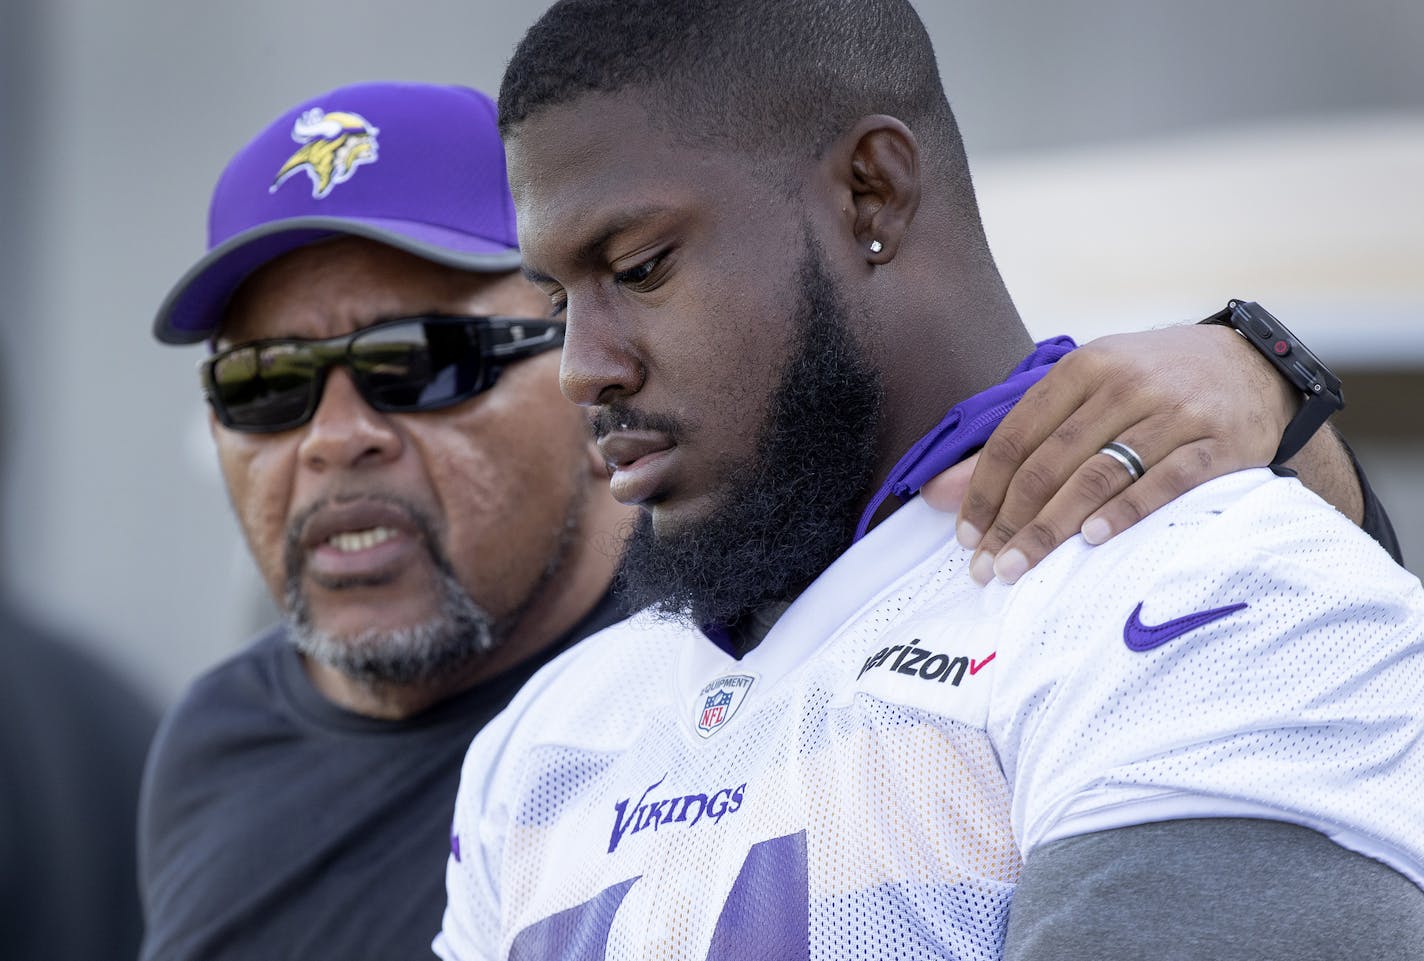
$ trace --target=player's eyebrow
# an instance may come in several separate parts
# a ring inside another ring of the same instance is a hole
[[[587,264],[601,262],[604,258],[608,245],[620,234],[664,213],[668,208],[658,204],[648,204],[628,210],[624,210],[602,223],[573,253],[572,260],[577,263]],[[556,284],[558,280],[535,268],[525,264],[520,267],[525,277],[533,283]]]

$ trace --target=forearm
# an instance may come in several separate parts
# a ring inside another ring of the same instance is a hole
[[[1364,521],[1364,497],[1355,464],[1337,431],[1328,424],[1312,437],[1302,450],[1286,462],[1285,466],[1295,471],[1302,483],[1358,525]]]
[[[1364,519],[1364,501],[1360,477],[1355,463],[1337,431],[1328,423],[1319,428],[1304,447],[1282,465],[1294,471],[1304,485],[1359,525]],[[1215,334],[1222,343],[1222,350],[1236,355],[1238,363],[1249,371],[1244,380],[1252,385],[1265,410],[1273,410],[1281,426],[1271,433],[1279,436],[1301,407],[1301,395],[1245,337],[1227,327],[1203,322],[1204,327]]]
[[[1297,472],[1302,483],[1363,529],[1383,547],[1397,563],[1403,565],[1404,561],[1398,540],[1384,506],[1375,494],[1349,445],[1338,431],[1327,423],[1297,455],[1283,465]]]

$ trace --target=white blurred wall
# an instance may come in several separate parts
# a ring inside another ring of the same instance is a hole
[[[8,0],[0,18],[0,225],[5,415],[10,424],[3,525],[7,579],[29,605],[78,630],[164,700],[271,616],[225,502],[207,438],[193,369],[202,350],[159,347],[148,334],[153,308],[202,248],[208,190],[227,157],[276,114],[320,90],[366,78],[462,82],[494,92],[508,51],[543,6],[481,0],[382,3],[375,0],[251,0],[235,5],[170,0]],[[1424,371],[1424,58],[1424,5],[1415,0],[1366,0],[1348,5],[1307,0],[1206,0],[1194,3],[1023,0],[1010,4],[920,0],[978,178],[991,240],[1031,328],[1087,335],[1199,317],[1235,295],[1261,299],[1331,360],[1333,350],[1354,370]],[[1424,464],[1417,426],[1362,443],[1418,571],[1424,568]]]

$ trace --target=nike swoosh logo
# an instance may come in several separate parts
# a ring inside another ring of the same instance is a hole
[[[1139,603],[1133,611],[1124,626],[1123,636],[1127,647],[1134,652],[1144,652],[1160,646],[1191,631],[1211,623],[1247,607],[1246,602],[1194,613],[1155,625],[1145,625],[1140,618],[1143,604]]]

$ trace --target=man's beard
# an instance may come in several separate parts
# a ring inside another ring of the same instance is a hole
[[[353,679],[374,686],[415,685],[449,681],[489,655],[511,632],[529,606],[543,592],[560,568],[572,537],[575,514],[571,511],[565,532],[542,577],[521,606],[504,619],[496,619],[478,605],[461,584],[435,533],[434,526],[421,510],[402,500],[388,497],[383,500],[398,505],[415,524],[434,570],[439,601],[435,613],[423,623],[392,629],[373,628],[346,635],[335,635],[316,626],[303,585],[303,556],[299,535],[306,517],[320,504],[289,526],[286,548],[286,604],[289,638],[299,652]]]
[[[633,529],[620,573],[620,587],[631,610],[650,607],[668,614],[686,616],[699,625],[734,625],[762,607],[793,599],[852,543],[857,511],[873,479],[884,395],[879,375],[864,354],[849,328],[847,307],[814,242],[809,237],[799,272],[800,297],[794,310],[792,351],[772,396],[751,457],[727,471],[723,496],[705,518],[661,535],[654,532],[650,514],[643,512]],[[655,420],[607,408],[600,421]]]

